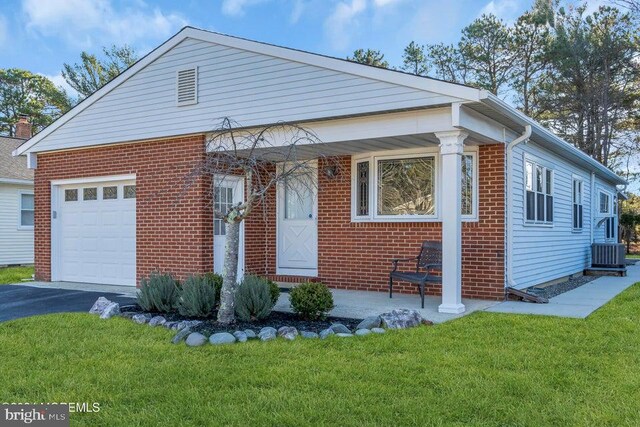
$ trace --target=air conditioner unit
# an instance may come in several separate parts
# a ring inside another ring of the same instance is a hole
[[[625,244],[603,243],[592,243],[592,267],[617,268],[621,268],[626,267],[626,262],[625,260],[626,254]]]

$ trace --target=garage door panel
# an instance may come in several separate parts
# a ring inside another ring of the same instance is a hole
[[[132,181],[93,183],[80,186],[64,186],[59,188],[59,210],[58,235],[60,252],[58,260],[60,280],[125,285],[136,285],[136,217],[136,199],[123,199],[123,185],[136,185]],[[83,200],[81,188],[87,185],[97,188],[97,200]],[[66,202],[64,198],[64,189],[78,189],[79,199]],[[117,198],[103,200],[104,193],[113,196],[113,191],[104,192],[103,187],[118,187]]]

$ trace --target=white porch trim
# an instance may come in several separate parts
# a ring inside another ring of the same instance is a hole
[[[438,307],[438,312],[459,314],[465,312],[465,307],[462,302],[461,287],[461,272],[462,268],[461,255],[461,180],[461,157],[464,147],[463,143],[468,134],[461,131],[452,131],[436,133],[436,137],[440,140],[440,150],[442,170],[442,186],[441,209],[444,214],[442,220],[442,255],[443,259],[442,272],[442,304]]]

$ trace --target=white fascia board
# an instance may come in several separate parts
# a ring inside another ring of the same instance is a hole
[[[452,104],[452,125],[457,128],[465,130],[474,135],[475,139],[486,139],[493,142],[505,143],[516,138],[519,135],[512,130],[492,119],[470,109],[465,107],[463,103],[457,102]]]
[[[496,96],[486,91],[482,91],[482,102],[507,117],[523,126],[530,125],[535,135],[552,144],[565,153],[568,158],[574,157],[578,159],[589,166],[591,170],[597,172],[608,180],[618,185],[628,185],[627,181],[620,177],[614,172],[566,141],[562,139],[536,121],[525,115]]]
[[[4,178],[0,178],[0,184],[6,184],[27,185],[32,185],[34,184],[33,180],[21,179]]]
[[[437,93],[470,101],[479,101],[481,92],[477,89],[466,86],[370,66],[330,57],[230,36],[190,27],[186,27],[155,49],[97,91],[92,94],[46,128],[16,149],[13,153],[14,156],[23,154],[27,152],[38,143],[74,117],[181,42],[188,38],[205,41],[239,49],[324,68],[421,90]]]
[[[410,111],[372,115],[333,120],[300,123],[302,127],[316,137],[319,143],[329,143],[411,135],[440,132],[453,131],[458,130],[451,125],[451,110],[448,106],[438,108],[414,110]],[[272,136],[271,147],[287,146],[290,142],[286,138],[291,135],[283,135],[276,130]],[[243,131],[237,131],[235,135],[240,136],[243,132],[250,133],[256,130],[248,128]],[[208,141],[217,134],[214,132],[207,135]],[[300,143],[301,145],[314,143],[312,139]],[[210,152],[212,147],[206,147]]]

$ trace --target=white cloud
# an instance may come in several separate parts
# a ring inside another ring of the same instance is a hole
[[[268,0],[223,0],[221,10],[222,8],[222,13],[228,16],[240,16],[244,15],[246,8],[262,3]]]
[[[291,24],[295,24],[298,22],[304,11],[306,6],[303,0],[295,0],[293,6],[290,17],[290,22]]]
[[[75,98],[79,94],[68,84],[60,72],[56,75],[52,75],[40,74],[45,77],[46,77],[53,82],[55,86],[60,87],[65,90],[68,95]]]
[[[188,22],[178,13],[164,13],[157,8],[152,10],[142,1],[135,2],[132,6],[117,10],[113,7],[111,0],[49,0],[45,2],[38,0],[23,0],[22,8],[26,16],[27,28],[46,36],[59,36],[71,45],[83,48],[89,48],[99,44],[103,45],[133,43],[143,40],[164,38],[169,36]]]
[[[403,0],[374,0],[373,2],[374,6],[379,7],[383,7],[389,5],[397,4],[398,3]]]
[[[516,0],[492,0],[484,6],[481,10],[478,16],[480,16],[483,14],[492,14],[506,21],[511,21],[515,20],[521,11]]]
[[[366,10],[367,4],[365,0],[352,0],[349,2],[342,2],[338,3],[331,14],[324,22],[324,31],[334,49],[343,50],[348,47],[351,37],[352,31],[357,28],[357,17]]]

